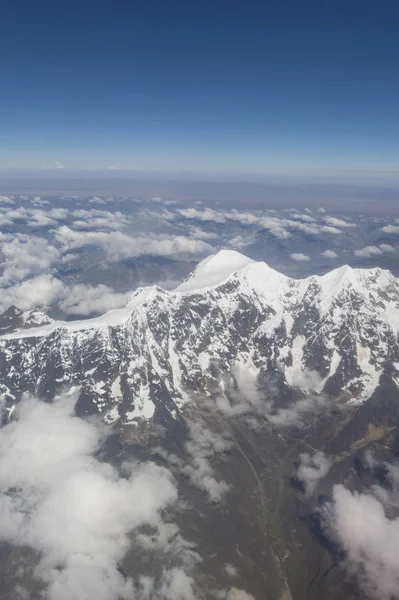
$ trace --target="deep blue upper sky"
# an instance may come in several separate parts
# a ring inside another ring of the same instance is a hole
[[[399,156],[399,7],[397,2],[335,2],[282,2],[272,9],[269,2],[248,0],[181,2],[170,0],[51,0],[16,0],[1,7],[0,21],[0,166],[41,167],[61,162],[67,168],[117,168],[240,172],[244,174],[321,169],[397,169]]]

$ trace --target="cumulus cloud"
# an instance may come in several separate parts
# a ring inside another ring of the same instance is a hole
[[[234,565],[230,564],[231,563],[226,563],[224,567],[224,570],[229,577],[236,577],[238,574],[238,572]]]
[[[119,231],[105,232],[83,232],[75,231],[67,226],[58,228],[55,235],[58,242],[66,251],[91,245],[102,248],[110,260],[115,261],[125,258],[142,256],[144,255],[177,257],[187,255],[212,253],[213,247],[208,243],[202,240],[198,240],[185,236],[152,235],[131,237]]]
[[[379,247],[383,252],[391,253],[397,251],[397,248],[389,244],[380,244]]]
[[[247,246],[254,241],[255,237],[254,235],[248,235],[244,236],[240,235],[236,235],[235,237],[231,239],[227,242],[229,247],[234,249],[238,251],[243,251],[246,246]]]
[[[397,225],[387,225],[381,228],[381,230],[382,232],[390,234],[399,234],[399,226]]]
[[[333,227],[342,228],[356,227],[357,226],[353,223],[348,222],[342,219],[330,216],[325,216],[324,219],[325,223]]]
[[[234,587],[232,587],[228,592],[226,600],[255,600],[253,596],[247,592],[241,589]]]
[[[43,238],[34,236],[29,236],[24,234],[8,235],[0,236],[0,254],[3,264],[3,272],[0,278],[0,285],[9,285],[23,280],[28,277],[34,276],[44,272],[46,273],[50,270],[52,263],[58,259],[59,255],[58,249]]]
[[[331,250],[326,250],[321,253],[325,258],[328,258],[333,259],[338,257],[338,255],[335,251]]]
[[[113,229],[117,231],[125,228],[127,224],[130,220],[128,216],[121,213],[120,211],[112,212],[95,209],[90,210],[78,209],[72,212],[73,217],[76,219],[72,224],[73,228],[90,230],[93,229]]]
[[[0,207],[0,222],[17,225],[23,224],[28,227],[33,228],[47,228],[58,225],[58,221],[62,221],[66,219],[68,213],[67,209],[59,209],[45,210],[37,208],[31,208],[19,207],[11,210]],[[42,205],[44,201],[40,200],[36,200],[35,205]]]
[[[13,205],[15,204],[14,200],[9,197],[2,195],[0,195],[0,204]]]
[[[245,225],[267,230],[278,239],[286,239],[290,237],[296,232],[317,236],[323,233],[333,234],[338,235],[343,233],[342,228],[346,228],[355,227],[355,224],[339,218],[327,216],[323,217],[323,222],[320,222],[318,216],[306,208],[304,214],[295,209],[288,209],[286,212],[290,213],[291,218],[282,218],[276,215],[276,211],[264,211],[246,212],[233,209],[228,211],[224,210],[207,208],[202,209],[192,208],[187,208],[176,211],[179,216],[187,219],[224,224],[231,220]],[[319,213],[325,211],[324,209],[319,209]],[[175,218],[172,213],[169,218]]]
[[[231,417],[245,414],[254,411],[259,414],[264,413],[265,407],[265,403],[258,384],[259,370],[249,362],[247,363],[237,363],[232,366],[229,373],[224,376],[223,381],[224,394],[216,398],[216,403],[219,410],[225,415]]]
[[[202,221],[212,221],[218,223],[224,223],[226,219],[223,214],[215,210],[206,208],[208,209],[201,210],[193,208],[188,208],[186,209],[178,209],[176,212],[181,216],[187,219],[190,219]]]
[[[14,305],[23,310],[29,310],[35,308],[44,308],[48,307],[58,300],[64,290],[64,286],[62,282],[51,275],[42,274],[38,276],[27,279],[17,284],[1,290],[0,303],[0,310],[6,310],[9,306]]]
[[[270,401],[266,406],[266,415],[268,420],[276,427],[301,427],[305,419],[320,414],[321,411],[325,411],[329,406],[328,397],[319,394],[310,394],[292,403],[290,406],[283,408],[278,407],[274,401]],[[303,375],[303,380],[297,383],[304,383],[304,387],[310,387],[317,382],[313,376],[309,373]]]
[[[251,417],[263,417],[274,426],[284,428],[301,427],[305,419],[312,415],[317,415],[322,411],[326,411],[330,405],[328,397],[324,394],[316,393],[312,391],[320,388],[322,381],[317,373],[310,371],[303,372],[290,383],[292,385],[303,390],[308,390],[308,394],[283,407],[279,406],[280,388],[271,377],[259,380],[261,371],[245,361],[232,366],[229,373],[221,377],[223,393],[215,397],[216,407],[226,417],[246,416],[248,424],[256,429],[258,424]],[[267,389],[267,395],[262,391]]]
[[[368,246],[361,249],[355,250],[354,254],[358,257],[367,258],[369,257],[381,255],[383,252],[379,247],[375,246]]]
[[[230,221],[253,227],[259,230],[263,229],[268,231],[274,236],[279,239],[287,239],[296,231],[312,235],[320,235],[321,228],[314,218],[308,215],[294,211],[291,219],[276,217],[276,211],[271,211],[263,212],[259,211],[253,212],[246,212],[233,209],[229,211],[224,211],[207,208],[201,209],[190,208],[188,209],[178,209],[177,214],[182,217],[205,222],[209,221],[219,224],[225,224]],[[176,217],[171,212],[167,218],[171,220]]]
[[[229,487],[227,483],[221,480],[216,480],[210,461],[214,454],[224,452],[230,448],[230,442],[222,436],[212,432],[200,419],[193,421],[187,421],[190,438],[185,444],[185,449],[191,458],[190,463],[184,466],[182,470],[185,474],[189,476],[193,484],[206,492],[210,501],[215,502],[220,502],[229,491]]]
[[[321,227],[321,232],[335,235],[339,235],[343,233],[342,230],[341,230],[336,227],[326,225],[326,226]]]
[[[204,240],[215,240],[219,238],[217,234],[210,232],[205,231],[199,228],[194,226],[190,226],[187,230],[187,232],[191,238],[201,239]]]
[[[300,462],[295,474],[296,478],[300,481],[303,486],[304,490],[306,496],[310,497],[313,493],[318,483],[327,473],[331,466],[331,461],[325,456],[323,452],[317,452],[312,455],[305,453],[300,454],[299,459]]]
[[[98,461],[94,456],[104,441],[105,429],[73,416],[74,403],[69,396],[50,405],[28,398],[17,407],[17,419],[0,429],[0,539],[12,544],[31,547],[37,552],[39,560],[33,574],[46,584],[46,595],[49,600],[86,600],[90,597],[99,600],[133,599],[133,584],[124,578],[118,566],[129,545],[128,533],[144,523],[155,527],[161,522],[160,511],[177,499],[177,491],[169,471],[152,463],[132,464],[129,471],[122,477],[111,464]],[[172,573],[165,589],[173,598],[174,580]]]
[[[89,316],[93,314],[101,314],[111,310],[123,307],[127,304],[131,293],[118,293],[108,286],[103,284],[95,286],[80,284],[68,286],[59,279],[50,274],[43,274],[26,279],[21,282],[2,289],[0,300],[0,310],[6,310],[9,306],[14,305],[23,310],[28,310],[36,308],[47,309],[53,305],[57,305],[66,315],[81,316]]]
[[[293,216],[297,219],[310,223],[315,223],[316,221],[316,219],[308,214],[300,213],[295,211],[293,214]]]
[[[290,255],[293,260],[301,262],[302,261],[307,261],[311,258],[309,256],[302,253],[292,253]]]
[[[349,490],[342,485],[334,485],[331,502],[322,508],[322,523],[326,532],[341,548],[345,553],[343,563],[350,574],[355,576],[367,596],[376,600],[390,600],[397,597],[399,586],[399,575],[396,558],[399,551],[399,468],[398,463],[394,464],[377,460],[368,449],[363,456],[365,465],[374,476],[378,482],[362,493]]]
[[[342,485],[337,485],[333,487],[332,502],[324,511],[324,524],[326,532],[334,539],[345,552],[344,564],[349,573],[356,576],[359,583],[367,595],[378,600],[391,600],[396,597],[399,587],[399,573],[397,565],[397,558],[399,551],[399,518],[390,519],[387,516],[382,502],[372,494],[366,493],[351,492]]]
[[[34,197],[31,202],[35,206],[42,207],[47,206],[51,203],[49,201],[41,199],[40,197]]]
[[[94,313],[99,314],[118,308],[125,306],[129,299],[130,293],[117,293],[111,288],[103,284],[96,286],[78,284],[69,288],[65,287],[62,294],[64,296],[58,303],[59,308],[67,315],[90,315]]]
[[[107,200],[99,197],[95,197],[88,199],[88,203],[91,204],[103,205],[107,204]]]

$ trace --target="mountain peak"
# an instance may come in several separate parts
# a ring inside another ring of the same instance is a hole
[[[191,292],[198,290],[216,286],[224,282],[236,272],[255,262],[248,257],[236,251],[223,249],[200,262],[192,274],[174,290],[178,292]]]

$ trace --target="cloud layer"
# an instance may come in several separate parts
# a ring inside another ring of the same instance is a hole
[[[86,600],[94,597],[98,600],[110,600],[120,598],[133,598],[133,584],[122,576],[118,566],[129,545],[128,533],[142,524],[157,526],[161,522],[160,510],[177,499],[177,491],[169,471],[152,463],[132,464],[124,477],[120,476],[114,467],[94,458],[104,439],[104,429],[73,416],[74,403],[71,398],[65,398],[51,405],[28,398],[17,407],[18,418],[0,430],[0,536],[3,541],[32,547],[41,556],[34,574],[46,584],[46,592],[48,600]]]

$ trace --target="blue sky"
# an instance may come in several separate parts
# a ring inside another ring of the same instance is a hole
[[[343,169],[397,170],[399,162],[399,81],[398,74],[399,44],[397,32],[399,9],[396,3],[361,3],[285,2],[281,8],[271,8],[266,1],[203,2],[92,0],[19,2],[2,7],[0,46],[1,87],[0,100],[0,167],[38,168],[62,163],[66,168],[105,169],[111,165],[125,169],[241,173],[245,175]]]

